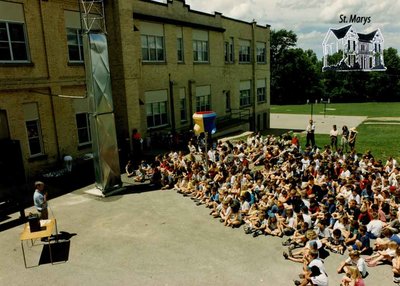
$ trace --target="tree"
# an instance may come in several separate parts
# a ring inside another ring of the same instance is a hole
[[[320,80],[320,72],[321,68],[316,55],[312,50],[305,51],[299,48],[295,48],[297,39],[296,34],[292,31],[281,30],[271,32],[271,93],[272,103],[276,104],[299,103],[305,103],[307,99],[314,100],[321,97],[322,91],[322,86]]]

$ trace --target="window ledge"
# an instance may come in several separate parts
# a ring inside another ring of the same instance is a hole
[[[28,162],[32,162],[39,161],[47,160],[48,156],[47,154],[39,154],[41,155],[37,155],[31,156],[32,157],[28,158]]]
[[[147,130],[150,131],[155,131],[160,130],[171,126],[168,124],[164,124],[166,125],[161,125],[153,127],[148,127]]]
[[[241,105],[240,108],[247,108],[253,106],[250,104],[246,104],[248,105]]]
[[[165,65],[168,63],[164,61],[142,61],[142,64],[145,65]]]
[[[0,67],[34,67],[34,63],[32,62],[0,62]]]
[[[71,66],[84,66],[84,62],[83,61],[81,62],[68,62],[68,64],[66,65]]]
[[[77,149],[80,151],[81,150],[88,149],[92,147],[92,143],[83,143],[85,144],[78,145]]]
[[[239,62],[239,64],[253,64],[250,62]]]
[[[193,61],[193,64],[200,64],[201,65],[210,64],[210,62],[205,62],[207,61],[201,62],[197,61]]]

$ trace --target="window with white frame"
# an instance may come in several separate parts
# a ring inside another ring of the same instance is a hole
[[[240,106],[242,107],[247,106],[251,104],[251,81],[241,81],[240,84]]]
[[[225,62],[228,63],[233,63],[234,61],[234,41],[232,37],[230,37],[228,41],[225,42],[224,50],[224,54]]]
[[[44,154],[43,145],[42,135],[39,116],[38,108],[37,103],[29,103],[23,105],[24,116],[28,142],[29,151],[31,157],[33,157]]]
[[[207,111],[211,109],[211,103],[210,105],[211,99],[211,89],[209,85],[205,86],[200,86],[196,87],[196,112],[203,111]]]
[[[183,38],[182,27],[177,27],[177,61],[179,62],[183,62],[184,60],[184,53],[183,42]]]
[[[147,62],[165,62],[164,36],[164,29],[162,24],[151,23],[147,22],[141,22],[141,41],[142,57],[142,61]]]
[[[83,48],[82,33],[80,18],[80,13],[76,11],[69,11],[65,10],[64,12],[65,24],[67,36],[68,58],[68,62],[82,63],[84,60]]]
[[[209,60],[209,48],[208,31],[198,30],[193,30],[193,61],[196,62],[208,62]]]
[[[260,79],[258,80],[257,81],[257,101],[260,102],[265,102],[266,100],[266,79]]]
[[[0,61],[5,63],[10,62],[21,63],[30,61],[28,51],[28,46],[25,22],[24,18],[23,5],[18,3],[13,3],[0,1]]]
[[[147,127],[150,128],[168,125],[167,101],[167,90],[158,90],[156,91],[151,91],[145,92],[146,107]]]
[[[68,56],[69,62],[84,62],[83,46],[81,29],[69,28],[67,28],[67,34],[68,52]]]
[[[266,63],[266,43],[264,42],[257,42],[256,45],[256,53],[257,63]]]
[[[240,40],[239,43],[239,62],[242,63],[250,63],[251,61],[251,41],[249,40]]]
[[[188,121],[187,120],[187,103],[185,91],[185,88],[180,88],[179,92],[180,100],[180,117],[182,122]]]

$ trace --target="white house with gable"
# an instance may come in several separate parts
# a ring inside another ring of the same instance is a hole
[[[363,71],[385,71],[386,67],[384,66],[383,49],[384,40],[382,34],[379,29],[369,33],[358,33],[352,25],[348,25],[338,29],[329,29],[323,42],[323,71],[331,70],[344,71],[350,71],[354,70]],[[333,57],[329,57],[335,54],[338,54],[342,56],[338,62],[332,62]]]

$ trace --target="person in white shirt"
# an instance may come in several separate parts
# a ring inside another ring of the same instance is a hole
[[[306,138],[306,146],[314,147],[315,145],[315,125],[312,119],[311,120],[310,118],[309,123],[306,128],[307,135]],[[311,142],[311,146],[310,144]]]

